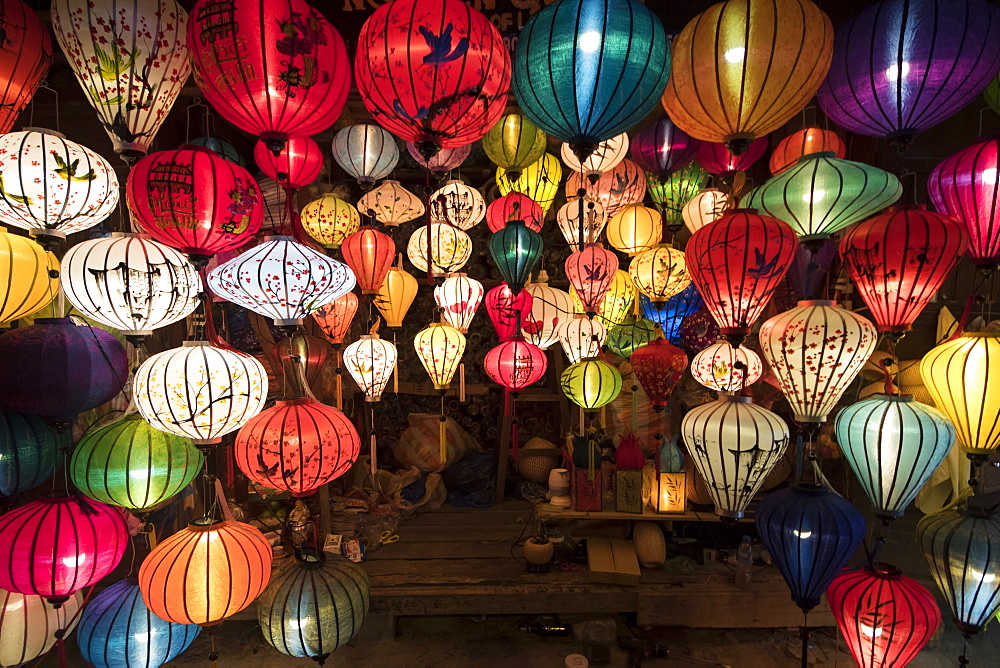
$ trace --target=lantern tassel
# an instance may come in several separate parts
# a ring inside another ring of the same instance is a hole
[[[631,421],[631,429],[633,433],[637,433],[637,410],[638,404],[637,391],[638,387],[634,384],[631,386],[632,392]]]
[[[373,486],[376,482],[377,462],[376,441],[376,437],[374,433],[370,435],[370,468]]]
[[[516,414],[516,396],[512,398],[511,407],[511,424],[512,446],[512,456],[516,462],[518,459],[519,434],[518,429],[518,420]]]
[[[338,410],[343,410],[342,383],[342,373],[343,373],[341,357],[339,348],[335,352],[336,373],[335,384],[335,403]]]
[[[464,403],[466,399],[466,391],[465,370],[465,366],[463,361],[459,366],[459,401]]]

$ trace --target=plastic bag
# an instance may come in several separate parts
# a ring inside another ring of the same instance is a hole
[[[440,455],[439,432],[439,416],[435,414],[408,414],[409,427],[400,435],[398,442],[393,445],[393,451],[397,460],[405,467],[415,467],[425,473],[440,471],[446,467],[454,465],[470,454],[480,450],[479,443],[451,418],[446,418],[445,424],[446,434],[446,460],[442,463]]]
[[[455,507],[488,508],[495,503],[496,470],[497,464],[496,455],[491,452],[480,452],[469,456],[442,472],[441,475],[448,490],[447,503]]]

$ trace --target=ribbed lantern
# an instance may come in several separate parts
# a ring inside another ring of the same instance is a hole
[[[683,319],[679,329],[679,342],[684,348],[692,352],[697,352],[711,345],[719,339],[721,333],[719,327],[707,310],[700,309]]]
[[[794,165],[747,194],[741,201],[741,206],[757,209],[788,224],[803,242],[813,242],[825,239],[837,232],[874,214],[899,199],[902,189],[898,179],[888,172],[862,163],[839,159],[832,153],[814,153],[799,158]]]
[[[46,654],[57,642],[56,632],[62,630],[65,636],[71,633],[76,625],[84,598],[81,592],[76,593],[58,608],[54,607],[42,597],[0,590],[0,665],[9,666],[23,665]]]
[[[36,416],[7,412],[0,412],[0,499],[7,499],[37,486],[52,476],[56,465],[59,441],[55,431]]]
[[[886,564],[877,564],[863,569],[846,571],[835,577],[826,590],[827,600],[838,626],[857,665],[863,668],[876,668],[908,665],[928,642],[941,623],[941,614],[935,596],[915,580],[904,575],[896,567]]]
[[[523,220],[507,221],[503,229],[493,234],[489,240],[490,255],[498,267],[503,278],[515,294],[521,290],[541,256],[544,247],[542,235],[527,227]]]
[[[602,174],[613,169],[626,157],[629,147],[629,138],[625,132],[596,143],[594,149],[583,161],[575,154],[572,146],[565,142],[561,145],[560,157],[571,172],[581,172],[590,179],[597,179]]]
[[[629,315],[620,323],[615,325],[609,329],[606,341],[607,348],[624,359],[629,359],[636,349],[654,340],[657,336],[656,325],[651,321],[636,315]]]
[[[933,0],[886,0],[866,9],[839,27],[835,37],[833,63],[827,78],[817,93],[819,104],[826,115],[838,125],[858,134],[887,138],[894,143],[905,144],[917,134],[950,117],[976,97],[996,74],[1000,65],[1000,52],[988,46],[1000,40],[1000,9],[986,0],[957,0],[943,4]]]
[[[428,226],[421,226],[412,233],[407,244],[407,255],[411,263],[421,272],[429,272],[434,276],[439,276],[460,271],[471,260],[472,248],[472,238],[464,231],[446,223],[431,223],[428,243]]]
[[[331,344],[335,346],[342,344],[353,319],[357,311],[359,302],[358,296],[353,292],[347,292],[328,304],[319,308],[311,314],[319,326],[324,338]]]
[[[656,208],[661,211],[665,219],[665,223],[668,230],[678,230],[683,225],[682,212],[685,205],[704,188],[709,178],[708,172],[693,160],[683,167],[679,168],[669,176],[662,178],[650,174],[646,175],[648,191],[655,204]]]
[[[727,180],[738,172],[745,172],[766,154],[768,146],[768,140],[765,135],[752,141],[742,153],[734,154],[726,144],[701,141],[696,150],[696,160],[704,169]]]
[[[586,313],[593,316],[597,313],[618,269],[618,258],[614,253],[605,249],[600,243],[584,244],[583,250],[573,252],[566,260],[564,265],[567,277],[580,300]]]
[[[731,208],[732,200],[725,192],[715,188],[709,188],[703,190],[689,200],[682,208],[681,215],[685,225],[692,234],[699,229],[721,217],[727,210]]]
[[[470,156],[472,144],[450,148],[443,148],[432,156],[428,157],[421,155],[420,151],[412,142],[406,142],[407,151],[413,159],[431,173],[439,176],[458,168]]]
[[[585,411],[594,411],[608,404],[619,396],[622,386],[622,377],[616,368],[603,360],[592,358],[585,358],[580,361],[570,365],[563,372],[560,379],[560,386],[564,394],[575,404],[579,406]]]
[[[662,116],[659,120],[636,132],[632,140],[630,154],[633,161],[643,170],[655,176],[667,176],[690,162],[694,157],[698,142],[678,127],[667,116]]]
[[[50,303],[59,292],[59,263],[54,254],[47,252],[38,244],[26,237],[8,233],[5,228],[0,227],[0,276],[7,277],[0,288],[0,328],[11,321],[28,316],[40,310]]]
[[[307,396],[307,388],[311,388],[317,381],[330,351],[330,345],[324,340],[305,333],[305,328],[301,328],[289,336],[285,336],[277,340],[271,351],[271,358],[277,361],[275,373],[281,375],[284,386],[284,394],[288,397]]]
[[[392,237],[382,232],[375,226],[366,225],[344,239],[341,245],[341,251],[345,263],[350,267],[363,294],[376,294],[381,286],[396,256],[396,248]]]
[[[570,320],[576,312],[571,296],[567,292],[548,286],[548,274],[544,270],[539,272],[537,282],[529,284],[525,290],[531,297],[531,309],[521,324],[521,332],[526,340],[545,350],[559,340],[558,333],[559,327]]]
[[[134,510],[149,509],[174,496],[190,483],[201,470],[204,458],[189,439],[155,429],[136,412],[112,423],[95,425],[86,431],[74,449],[69,466],[69,474],[74,486],[89,497],[101,502]]]
[[[229,142],[220,138],[211,136],[204,136],[188,140],[189,145],[200,146],[211,150],[220,156],[244,168],[247,166],[246,161],[237,149]]]
[[[346,236],[357,232],[361,224],[360,216],[358,210],[352,205],[333,193],[326,193],[318,199],[312,201],[305,205],[300,213],[301,225],[307,234],[326,248],[331,249],[339,247]]]
[[[680,427],[681,434],[689,454],[705,481],[716,507],[715,512],[723,517],[740,518],[772,469],[785,454],[789,438],[788,426],[780,416],[753,403],[750,397],[726,395],[714,401],[696,407],[685,414]]]
[[[522,170],[543,157],[546,147],[546,135],[532,122],[520,114],[505,114],[483,137],[482,145],[487,156],[496,166],[505,170],[516,180]]]
[[[388,176],[395,167],[399,159],[399,151],[395,138],[388,131],[373,123],[360,123],[340,129],[334,136],[332,143],[333,156],[338,165],[358,182],[364,190],[370,190],[375,182]]]
[[[598,357],[607,336],[607,329],[596,319],[590,319],[583,314],[579,314],[560,325],[556,331],[561,346],[571,365],[584,359]]]
[[[425,209],[421,199],[394,180],[385,180],[376,188],[365,194],[358,202],[358,210],[375,217],[377,221],[385,225],[394,227],[410,221],[415,220],[424,214]]]
[[[521,338],[521,327],[528,319],[532,308],[533,298],[530,292],[524,291],[515,292],[504,282],[488,291],[484,300],[486,309],[495,330],[501,341],[511,340],[517,338]]]
[[[657,210],[638,204],[632,204],[621,208],[613,215],[608,223],[606,231],[609,244],[615,249],[632,256],[652,249],[662,238],[662,229],[661,216]]]
[[[254,161],[262,172],[285,189],[298,189],[311,183],[323,172],[324,160],[320,147],[311,137],[294,135],[285,138],[276,152],[267,140],[259,140],[254,146]]]
[[[428,374],[436,390],[447,390],[462,358],[466,345],[466,336],[456,329],[443,323],[431,323],[414,337],[414,344],[417,355]]]
[[[846,154],[846,146],[838,134],[834,131],[817,127],[806,127],[787,136],[776,144],[769,160],[769,167],[772,175],[777,175],[792,166],[801,157],[815,153],[830,152],[834,153],[836,158],[843,159]]]
[[[428,212],[431,222],[445,224],[464,230],[468,230],[480,223],[486,217],[486,206],[483,198],[479,191],[459,180],[451,180],[428,197]]]
[[[879,331],[898,336],[911,329],[912,324],[940,288],[967,247],[968,237],[959,222],[947,216],[927,211],[918,206],[900,206],[866,220],[846,232],[840,243],[840,254],[860,295],[869,309]]]
[[[395,370],[398,354],[396,347],[393,343],[382,339],[376,334],[363,335],[355,342],[346,347],[343,356],[344,364],[350,374],[364,394],[366,402],[378,402]]]
[[[385,4],[377,9],[361,28],[354,63],[357,88],[366,107],[378,123],[406,141],[413,142],[425,157],[433,156],[439,149],[464,146],[481,138],[498,121],[506,106],[511,74],[510,56],[499,32],[485,15],[458,0],[403,0]]]
[[[678,344],[681,324],[686,317],[693,314],[704,306],[696,286],[692,284],[664,302],[653,302],[644,295],[640,295],[640,307],[643,315],[658,325],[662,331],[667,341]]]
[[[532,230],[540,233],[544,223],[545,213],[539,205],[528,197],[518,192],[512,192],[491,202],[486,209],[486,220],[491,232],[499,232],[507,222],[514,220],[522,220]]]
[[[96,583],[111,572],[119,563],[129,541],[124,517],[119,509],[78,496],[55,497],[45,496],[0,515],[0,588],[13,592],[43,596],[54,604],[66,601],[73,593]]]
[[[636,378],[648,397],[655,412],[661,412],[666,405],[676,385],[681,381],[688,364],[687,354],[664,339],[655,339],[635,349],[629,360]]]
[[[140,565],[138,583],[146,606],[160,619],[179,624],[213,625],[249,606],[265,588],[271,575],[272,546],[259,530],[247,524],[230,520],[222,522],[203,517],[160,542]]]
[[[48,73],[52,58],[52,46],[49,32],[35,12],[20,0],[3,0],[3,11],[5,22],[8,26],[4,50],[0,56],[0,69],[4,74],[0,84],[0,135],[10,132],[20,114],[34,96],[37,86]],[[6,665],[12,662],[2,661]]]
[[[85,608],[80,618],[76,638],[82,657],[96,668],[156,668],[178,656],[197,638],[201,630],[198,626],[177,624],[158,618],[143,602],[140,588],[134,579],[129,578],[114,583],[99,593]]]
[[[687,271],[685,255],[683,251],[677,250],[668,244],[658,244],[655,248],[641,252],[630,261],[628,272],[636,288],[655,302],[663,302],[684,290],[692,282]]]
[[[789,587],[795,603],[806,613],[819,604],[822,595],[830,583],[857,549],[865,535],[865,519],[849,501],[819,485],[797,484],[789,488],[769,493],[756,506],[755,523],[761,539]]]
[[[730,342],[722,340],[698,352],[691,360],[691,372],[694,379],[702,385],[716,391],[735,393],[751,385],[761,378],[763,371],[763,362],[757,353],[745,346],[733,347]]]
[[[723,334],[735,344],[743,340],[770,300],[771,296],[790,266],[798,246],[795,234],[788,225],[772,217],[759,215],[753,210],[737,209],[696,231],[685,248],[688,270],[704,301]]]
[[[946,415],[937,409],[917,401],[910,395],[877,395],[847,406],[838,412],[835,425],[835,433],[842,454],[857,478],[879,517],[890,519],[901,517],[905,510],[951,450],[957,433]]]
[[[631,160],[625,159],[612,170],[601,175],[595,183],[579,174],[571,171],[563,188],[567,199],[577,196],[580,189],[584,189],[586,198],[600,202],[608,216],[612,217],[625,207],[643,202],[646,191],[646,181],[644,172]]]
[[[669,116],[690,135],[704,141],[728,143],[736,154],[742,153],[751,141],[780,128],[812,99],[830,67],[834,34],[832,25],[825,13],[809,0],[730,0],[712,6],[689,22],[674,40],[675,59],[673,73],[663,93],[662,102]]]
[[[602,204],[597,200],[584,197],[573,197],[557,211],[556,217],[560,230],[570,247],[571,251],[577,251],[581,249],[580,240],[582,231],[583,244],[598,243],[604,230],[608,220]]]
[[[468,332],[469,327],[483,299],[484,289],[481,282],[462,273],[458,273],[449,276],[443,283],[434,289],[435,304],[442,309],[442,314],[446,322],[464,334]]]
[[[405,316],[414,300],[418,289],[418,282],[412,275],[397,266],[390,268],[382,285],[374,299],[375,306],[386,320],[387,327],[397,328],[402,326]]]
[[[601,301],[596,317],[605,327],[612,328],[623,323],[629,315],[634,314],[634,305],[637,291],[631,277],[627,271],[618,269],[615,273],[608,289]],[[577,312],[585,312],[586,310],[575,291],[571,286],[571,297],[576,297]]]
[[[484,356],[483,367],[488,377],[509,391],[514,392],[520,391],[542,379],[547,369],[547,356],[540,348],[524,340],[513,339],[502,342],[488,351]]]
[[[183,346],[152,355],[135,371],[133,379],[133,396],[140,414],[156,429],[192,439],[195,444],[202,445],[220,442],[223,435],[239,428],[262,409],[266,401],[268,385],[266,370],[258,360],[249,355],[212,346],[203,341],[185,341]]]
[[[108,161],[90,149],[68,140],[61,133],[32,127],[27,130],[0,135],[0,223],[27,230],[36,236],[60,238],[93,227],[108,218],[118,205],[119,183],[113,167]]]
[[[530,164],[519,172],[510,172],[498,167],[496,174],[497,187],[502,196],[515,192],[522,193],[537,203],[546,213],[554,202],[558,193],[558,188],[562,178],[562,168],[559,159],[548,153],[544,153],[537,161]]]
[[[116,152],[130,163],[145,154],[187,80],[191,70],[187,45],[187,13],[175,0],[141,0],[137,2],[59,0],[52,3],[51,18],[57,41],[99,119],[111,138]]]

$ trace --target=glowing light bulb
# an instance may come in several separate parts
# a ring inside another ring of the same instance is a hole
[[[807,539],[811,537],[812,533],[811,531],[805,531],[793,530],[793,534],[800,539]]]
[[[131,470],[129,474],[131,478],[139,480],[143,480],[148,479],[150,475],[150,471],[147,469],[139,469],[135,470]]]
[[[743,47],[733,47],[724,52],[724,57],[726,61],[733,64],[743,62],[745,57],[746,49]]]
[[[878,627],[874,628],[866,625],[862,623],[860,627],[863,634],[869,637],[874,638],[880,637],[883,633],[883,627]]]
[[[802,201],[808,204],[819,202],[823,200],[826,194],[826,191],[821,189],[811,191],[807,192],[802,195]]]
[[[597,51],[600,47],[602,39],[601,34],[597,31],[591,30],[581,34],[578,42],[580,50],[586,53],[592,53]]]
[[[81,566],[87,559],[87,554],[77,554],[79,555],[63,557],[61,561],[65,566],[70,568],[77,567]]]
[[[985,169],[981,171],[980,176],[981,181],[985,184],[996,184],[998,180],[998,172],[997,168],[990,167]]]
[[[904,61],[901,65],[893,63],[886,71],[886,75],[888,80],[893,82],[898,81],[900,77],[905,78],[908,76],[910,69],[909,63]]]

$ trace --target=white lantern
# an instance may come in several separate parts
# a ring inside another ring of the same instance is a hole
[[[84,315],[100,323],[117,329],[137,341],[157,329],[181,320],[194,311],[200,302],[201,281],[197,271],[181,252],[150,239],[145,235],[114,233],[112,237],[85,241],[70,248],[65,254],[62,269],[62,286],[67,299]]]
[[[108,161],[93,151],[66,139],[62,134],[42,129],[30,129],[0,136],[0,223],[28,230],[34,235],[62,238],[69,234],[87,229],[105,220],[118,207],[119,183],[114,170]]]
[[[442,223],[457,227],[462,230],[468,230],[478,224],[485,218],[486,212],[485,202],[479,191],[458,180],[451,180],[429,196],[429,215],[432,223]]]
[[[262,364],[252,356],[234,351],[214,347],[204,341],[186,341],[182,346],[150,356],[136,371],[133,380],[133,396],[140,414],[154,428],[191,439],[197,445],[219,443],[223,435],[241,427],[264,408],[268,390],[267,373]]]
[[[393,135],[381,127],[373,123],[361,123],[344,128],[337,132],[332,141],[333,156],[337,163],[365,189],[369,190],[374,182],[389,175],[399,160],[399,150]]]
[[[526,340],[542,349],[546,349],[558,341],[558,327],[572,319],[577,312],[572,298],[568,292],[549,286],[547,273],[543,270],[539,272],[537,282],[529,284],[526,288],[532,299],[530,311],[522,324],[522,334]]]
[[[131,163],[145,154],[187,80],[191,70],[187,47],[187,13],[175,0],[55,0],[51,7],[51,19],[58,43],[114,145],[115,152]]]
[[[397,350],[394,344],[381,338],[376,334],[361,335],[359,340],[346,347],[343,354],[343,362],[348,371],[365,395],[366,402],[379,402],[388,382],[391,378],[397,359]]]
[[[430,228],[431,244],[428,244],[427,226],[421,226],[412,233],[407,245],[407,255],[412,264],[421,272],[428,272],[428,249],[430,252],[430,271],[435,276],[441,276],[458,271],[465,266],[471,257],[472,247],[472,240],[465,231],[444,223],[431,223]]]
[[[464,334],[468,332],[469,327],[482,301],[484,294],[484,288],[481,282],[462,273],[458,273],[449,276],[443,283],[434,289],[435,304],[442,309],[442,314],[446,322]]]
[[[598,243],[607,224],[608,219],[602,204],[596,200],[584,197],[576,197],[571,199],[558,210],[556,218],[561,232],[573,252],[581,249],[580,243],[581,223],[583,227],[584,244]]]
[[[358,202],[357,208],[359,212],[374,217],[380,222],[388,226],[396,226],[416,219],[424,214],[425,208],[420,198],[402,186],[397,180],[385,180],[375,189],[366,193]]]
[[[574,318],[563,323],[557,330],[558,339],[570,363],[574,364],[588,358],[594,358],[599,356],[607,336],[607,328],[596,318],[590,319],[584,314],[578,314]]]
[[[582,171],[586,177],[597,177],[614,169],[626,157],[630,143],[626,132],[616,136],[597,143],[592,153],[582,163],[573,151],[570,144],[563,142],[561,148],[561,155],[563,163],[568,167],[570,171],[578,173]]]
[[[735,393],[753,384],[762,376],[763,366],[760,356],[746,346],[734,347],[727,340],[721,340],[696,353],[691,363],[691,372],[695,380],[704,386],[715,391]]]
[[[256,313],[272,318],[278,327],[295,327],[308,315],[353,289],[356,283],[354,274],[347,265],[283,236],[270,236],[261,244],[220,265],[208,274],[208,284],[212,291],[230,301]]]
[[[38,595],[18,593],[0,589],[0,666],[18,666],[33,660],[49,651],[56,643],[55,631],[64,630],[64,637],[68,636],[76,625],[83,602],[83,592],[76,592],[58,608],[54,608],[47,600]]]
[[[681,435],[698,470],[706,482],[716,507],[716,513],[725,517],[740,518],[770,471],[784,455],[789,439],[788,425],[776,414],[752,403],[750,397],[728,395],[690,410],[681,421]]]
[[[685,204],[681,211],[682,218],[687,228],[692,234],[699,229],[721,217],[730,206],[731,198],[721,190],[710,188],[701,191]]]

